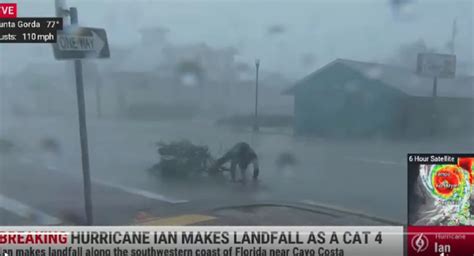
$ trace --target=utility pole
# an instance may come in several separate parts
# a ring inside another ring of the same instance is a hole
[[[259,127],[258,112],[258,96],[259,78],[259,72],[260,60],[258,59],[257,58],[255,62],[256,68],[256,77],[255,96],[255,102],[254,121],[254,125],[253,130],[255,131],[259,131]]]
[[[453,22],[452,30],[451,41],[451,54],[455,55],[455,41],[457,33],[457,18],[455,18]]]

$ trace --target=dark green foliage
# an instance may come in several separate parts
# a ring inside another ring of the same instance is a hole
[[[168,143],[161,142],[157,143],[157,151],[160,156],[160,162],[153,167],[150,171],[156,172],[165,177],[182,178],[188,178],[202,175],[208,171],[214,160],[210,154],[207,146],[195,145],[188,141],[184,140],[180,141]]]

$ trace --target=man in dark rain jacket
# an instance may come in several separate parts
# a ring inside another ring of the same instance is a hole
[[[258,178],[259,172],[258,157],[254,150],[248,144],[244,142],[240,142],[235,145],[223,156],[217,160],[215,164],[211,170],[215,170],[223,165],[228,162],[230,162],[231,167],[230,169],[232,181],[236,182],[236,175],[235,173],[237,165],[240,168],[242,181],[244,184],[246,181],[246,171],[249,164],[253,164],[253,179],[255,182]]]

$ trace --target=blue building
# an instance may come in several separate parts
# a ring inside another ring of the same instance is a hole
[[[447,135],[473,131],[474,115],[474,77],[457,77],[453,79],[438,79],[437,97],[433,97],[433,78],[419,76],[414,71],[382,64],[362,62],[342,59],[337,59],[305,77],[283,93],[294,96],[294,132],[298,135],[315,135],[325,137],[365,137],[370,136],[397,137],[408,137],[428,135],[434,132]]]

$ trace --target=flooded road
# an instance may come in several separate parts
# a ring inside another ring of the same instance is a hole
[[[351,210],[402,222],[406,221],[406,153],[428,151],[450,151],[467,152],[472,149],[472,141],[465,141],[435,144],[423,142],[398,143],[382,141],[344,142],[329,142],[318,139],[292,137],[291,132],[279,133],[262,131],[258,134],[243,130],[239,131],[217,126],[211,121],[191,121],[159,122],[101,119],[88,119],[88,124],[91,173],[93,182],[138,196],[170,203],[188,203],[191,210],[196,205],[208,207],[266,201],[318,203]],[[0,185],[5,187],[6,176],[10,177],[15,168],[25,168],[29,166],[50,171],[48,178],[54,183],[65,175],[80,183],[82,179],[77,121],[74,117],[50,118],[9,118],[2,125],[2,137],[14,142],[15,150],[2,158]],[[187,139],[196,144],[208,145],[213,156],[219,156],[238,141],[248,141],[260,156],[261,180],[257,188],[245,188],[240,185],[227,183],[197,182],[170,182],[149,174],[146,170],[159,161],[155,143],[159,141],[168,141]],[[59,154],[47,153],[40,147],[40,140],[52,137],[60,146]],[[276,161],[279,155],[289,152],[296,157],[295,166],[279,169]],[[128,202],[115,202],[127,208]],[[107,199],[97,199],[93,193],[93,200],[99,202]],[[36,189],[47,190],[48,186],[36,187]],[[12,182],[22,182],[22,176]],[[29,175],[22,170],[18,175]],[[77,193],[80,201],[82,191]]]

